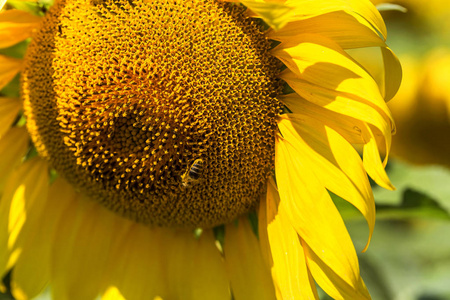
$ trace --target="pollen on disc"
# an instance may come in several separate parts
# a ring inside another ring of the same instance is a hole
[[[65,0],[57,2],[44,19],[29,47],[21,83],[28,129],[41,156],[46,157],[57,172],[79,190],[120,215],[145,224],[175,227],[209,227],[228,222],[247,212],[255,206],[274,165],[274,137],[280,105],[276,97],[280,90],[280,83],[277,77],[280,64],[269,54],[270,44],[258,22],[247,17],[242,6],[209,0],[95,1]],[[197,160],[202,160],[201,173],[184,185],[182,178]]]

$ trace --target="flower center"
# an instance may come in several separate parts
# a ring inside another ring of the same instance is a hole
[[[57,172],[80,190],[110,209],[133,220],[151,225],[183,227],[209,227],[228,222],[254,208],[274,167],[274,137],[280,105],[275,96],[281,91],[277,76],[280,65],[268,52],[270,44],[255,21],[244,16],[242,6],[210,0],[154,0],[150,1],[132,0],[68,0],[58,2],[47,15],[29,47],[22,79],[22,90],[28,129],[40,154],[48,159]]]

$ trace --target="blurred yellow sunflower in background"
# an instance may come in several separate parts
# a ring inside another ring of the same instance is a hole
[[[332,192],[353,204],[367,220],[371,236],[375,221],[374,201],[367,174],[382,187],[393,188],[384,170],[390,147],[394,124],[385,102],[395,95],[402,75],[398,60],[385,44],[386,30],[382,18],[370,1],[232,1],[197,0],[193,1],[159,0],[152,1],[58,0],[41,19],[7,4],[0,14],[1,47],[8,48],[34,34],[23,59],[0,55],[0,88],[4,88],[20,71],[20,101],[10,87],[0,99],[0,194],[0,275],[10,274],[10,290],[17,299],[34,298],[49,284],[54,299],[154,299],[318,299],[315,282],[334,299],[371,299],[360,274],[356,252],[343,221],[328,192]],[[383,72],[376,74],[353,58],[367,48],[377,52]],[[363,158],[353,147],[362,144]]]
[[[438,0],[425,1],[417,0],[397,0],[393,3],[403,6],[406,10],[406,13],[395,11],[385,13],[386,21],[391,30],[390,35],[392,46],[401,59],[404,72],[404,77],[399,92],[389,105],[399,130],[392,148],[392,155],[417,164],[441,164],[450,167],[450,141],[449,137],[450,127],[450,3]],[[375,5],[383,1],[374,0]]]

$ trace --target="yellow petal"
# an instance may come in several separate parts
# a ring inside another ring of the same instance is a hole
[[[326,126],[322,122],[313,119],[305,115],[297,114],[288,114],[282,116],[278,124],[281,133],[285,140],[291,143],[295,148],[297,155],[304,157],[305,162],[313,171],[316,175],[321,185],[354,205],[364,215],[369,227],[369,242],[373,232],[375,221],[375,206],[372,191],[362,162],[359,155],[353,147],[341,136],[337,132]]]
[[[326,108],[306,100],[295,93],[283,95],[278,98],[294,113],[298,113],[309,116],[332,128],[338,132],[351,144],[360,144],[364,143],[360,129],[362,122],[353,118]]]
[[[13,58],[2,55],[0,55],[0,89],[1,89],[7,85],[21,69],[22,65],[22,60],[20,59]]]
[[[275,171],[280,197],[279,213],[283,213],[287,215],[290,223],[302,239],[323,262],[330,269],[323,270],[324,274],[318,272],[314,269],[309,268],[314,278],[331,297],[339,299],[339,293],[335,294],[335,290],[346,294],[350,285],[355,297],[350,299],[370,299],[367,289],[361,283],[358,261],[352,242],[340,215],[325,188],[321,183],[318,177],[314,172],[314,166],[310,165],[308,158],[300,155],[297,150],[298,146],[295,140],[286,140],[279,135],[276,142],[275,165]],[[333,289],[329,288],[326,281],[321,279],[323,274],[333,286]]]
[[[219,250],[215,244],[215,239],[212,230],[204,230],[198,240],[191,231],[180,231],[175,234],[171,245],[169,245],[168,270],[168,280],[170,285],[171,295],[168,299],[178,299],[195,300],[210,299],[227,300],[231,297],[227,275],[224,261]]]
[[[112,244],[115,215],[90,199],[85,198],[78,193],[63,213],[63,217],[58,222],[53,245],[53,251],[51,271],[52,289],[54,299],[93,299],[101,292],[103,283],[107,274],[106,270],[108,258],[108,253],[110,253]]]
[[[16,9],[17,10],[7,10],[0,13],[0,48],[6,48],[11,46],[31,36],[32,30],[37,27],[41,19],[40,17],[34,16],[24,11]]]
[[[340,92],[350,98],[366,104],[372,107],[384,118],[388,120],[392,120],[390,112],[384,100],[381,96],[379,88],[377,84],[369,74],[335,43],[321,36],[306,34],[296,38],[296,42],[282,43],[273,50],[273,54],[282,60],[294,75],[293,77],[288,70],[279,76],[283,79],[291,80],[297,78],[311,83],[317,86],[328,90]],[[296,91],[296,87],[292,86]]]
[[[297,36],[307,33],[321,35],[332,40],[344,49],[366,47],[385,46],[384,42],[379,36],[372,26],[363,18],[359,15],[351,14],[341,11],[337,11],[302,20],[291,22],[277,31],[272,30],[267,33],[268,37],[277,41],[286,42],[292,40]]]
[[[339,276],[335,274],[333,269],[318,256],[304,241],[302,244],[305,250],[309,268],[312,274],[314,274],[314,278],[321,288],[336,300],[345,300],[349,299],[356,300],[362,300],[371,299],[371,298],[361,277],[358,278],[358,282],[357,284],[360,288],[359,290],[355,290],[353,286],[349,284]]]
[[[381,49],[383,57],[385,81],[385,100],[388,101],[393,98],[399,89],[402,77],[402,69],[399,60],[390,48],[386,47]]]
[[[104,300],[126,300],[122,294],[120,292],[117,287],[113,286],[111,286],[107,288],[106,292],[102,295],[101,299]]]
[[[0,10],[3,8],[6,3],[6,0],[0,0]]]
[[[0,249],[0,274],[2,274],[14,265],[22,250],[23,245],[29,237],[33,235],[36,228],[36,220],[40,218],[47,197],[48,185],[48,168],[46,162],[38,158],[36,158],[23,164],[15,171],[10,176],[6,184],[5,190],[0,201],[0,245],[3,245]]]
[[[0,178],[0,194],[2,193],[6,182],[14,168],[19,165],[28,148],[29,144],[29,138],[28,133],[25,128],[20,128],[14,127],[9,130],[0,140],[0,171],[1,169]]]
[[[166,282],[164,270],[167,268],[167,260],[166,255],[167,249],[166,240],[168,234],[165,230],[158,228],[150,228],[141,224],[137,224],[128,220],[122,228],[124,232],[119,234],[119,226],[115,231],[118,237],[113,244],[113,249],[109,263],[112,282],[119,290],[125,299],[129,300],[152,299],[157,296],[167,299],[169,291]]]
[[[369,175],[376,183],[382,187],[390,190],[394,190],[395,188],[391,183],[386,173],[384,168],[387,161],[387,155],[385,158],[384,162],[381,161],[376,138],[373,132],[377,130],[375,130],[369,127],[364,130],[367,141],[363,148],[363,163],[366,170]],[[390,150],[388,148],[387,152]]]
[[[243,4],[248,8],[252,10],[252,12],[263,19],[265,23],[269,25],[273,29],[277,30],[281,28],[287,24],[290,20],[290,16],[293,11],[290,7],[280,2],[267,2],[259,1],[243,0],[238,1]]]
[[[261,201],[259,214],[260,230],[260,240],[262,249],[269,252],[272,275],[277,293],[277,299],[319,299],[316,289],[314,281],[307,267],[304,251],[297,233],[289,222],[287,216],[278,212],[277,208],[280,201],[278,192],[272,179],[270,180],[267,189],[267,197]]]
[[[240,218],[238,224],[230,224],[226,225],[224,248],[225,259],[228,272],[234,297],[237,300],[254,300],[275,299],[275,291],[271,276],[270,271],[264,261],[259,244],[255,235],[253,232],[249,222],[246,218]]]
[[[50,268],[52,256],[52,250],[54,234],[56,230],[56,225],[62,216],[64,211],[74,198],[75,191],[69,184],[59,177],[50,187],[48,199],[46,203],[40,218],[36,219],[36,223],[31,226],[36,229],[24,245],[23,250],[17,262],[14,267],[11,285],[13,293],[17,299],[30,299],[35,297],[41,293],[50,280]]]
[[[391,130],[393,130],[393,123],[389,122],[389,118],[385,117],[379,113],[379,110],[371,104],[358,96],[346,93],[319,87],[297,78],[292,72],[287,72],[282,75],[282,77],[300,96],[316,105],[326,108],[326,109],[352,118],[350,120],[356,120],[371,124],[378,128],[389,141],[391,137]],[[355,124],[350,132],[353,132],[356,136],[361,135],[359,125]]]
[[[12,124],[16,118],[19,111],[21,107],[20,99],[12,98],[0,97],[0,138],[7,132]]]
[[[368,0],[323,0],[319,1],[311,0],[288,0],[284,3],[288,6],[294,7],[296,9],[293,17],[290,21],[298,20],[319,15],[322,15],[330,12],[339,11],[344,11],[350,14],[362,16],[364,18],[377,30],[382,34],[385,40],[387,34],[384,22],[380,14],[374,5]]]

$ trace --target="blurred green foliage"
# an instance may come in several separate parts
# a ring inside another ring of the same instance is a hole
[[[450,298],[450,171],[440,166],[415,166],[392,160],[388,167],[388,173],[397,191],[388,191],[378,187],[374,187],[374,194],[377,207],[377,222],[370,246],[366,253],[360,255],[361,272],[374,300],[445,300]],[[345,219],[357,250],[361,251],[367,242],[368,230],[364,219],[355,209],[341,200],[334,198]]]

